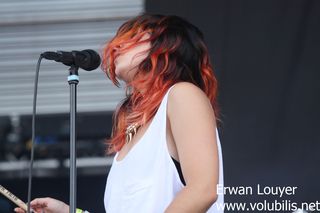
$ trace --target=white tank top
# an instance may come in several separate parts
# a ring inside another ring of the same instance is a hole
[[[152,121],[142,137],[131,149],[122,160],[117,161],[118,151],[114,157],[112,165],[109,172],[105,189],[104,202],[106,213],[163,213],[172,201],[176,195],[184,186],[180,179],[177,169],[168,151],[166,139],[166,118],[167,100],[168,94],[173,85],[167,91]],[[219,184],[223,187],[223,169],[221,147],[217,129],[216,131],[219,159]],[[217,213],[223,212],[220,205],[223,205],[224,199],[223,194],[219,194],[217,200],[206,213]]]

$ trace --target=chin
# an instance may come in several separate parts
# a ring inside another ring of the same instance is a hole
[[[121,71],[118,66],[115,68],[115,75],[120,78],[121,76]]]
[[[125,81],[125,77],[124,79],[121,73],[121,72],[116,70],[115,73],[116,77],[121,80]]]

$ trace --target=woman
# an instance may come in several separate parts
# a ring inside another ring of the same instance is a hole
[[[154,212],[184,212],[222,212],[223,194],[217,194],[217,187],[223,187],[223,178],[222,157],[219,138],[216,123],[218,111],[216,100],[217,92],[217,84],[209,58],[208,52],[201,33],[199,29],[180,17],[158,15],[142,14],[124,23],[119,29],[116,35],[104,48],[102,68],[115,85],[119,86],[117,78],[126,82],[126,97],[114,113],[112,135],[108,142],[107,154],[116,153],[107,179],[104,202],[107,213]],[[69,208],[67,204],[51,198],[38,198],[31,202],[32,208],[39,212],[68,212]],[[16,208],[15,212],[24,212],[20,209]]]

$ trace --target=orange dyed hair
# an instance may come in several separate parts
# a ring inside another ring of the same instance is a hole
[[[125,133],[126,129],[130,124],[137,123],[143,125],[153,118],[167,90],[174,84],[178,82],[190,82],[202,89],[209,99],[212,105],[216,118],[218,118],[217,95],[217,81],[213,73],[213,69],[210,61],[207,48],[204,41],[203,35],[199,29],[181,17],[175,16],[153,15],[145,13],[131,19],[121,25],[116,34],[106,45],[102,54],[102,69],[107,75],[110,80],[118,87],[120,85],[116,77],[114,59],[120,54],[144,42],[150,42],[151,47],[148,51],[148,56],[140,63],[132,81],[126,84],[126,97],[117,107],[113,115],[113,125],[111,138],[107,140],[108,147],[107,154],[110,154],[119,151],[125,143]],[[151,37],[142,41],[140,40],[145,33],[149,33]],[[143,94],[139,92],[139,88],[143,88],[147,92]],[[125,48],[120,47],[125,44]]]

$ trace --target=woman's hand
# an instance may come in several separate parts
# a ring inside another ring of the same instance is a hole
[[[69,213],[69,206],[63,202],[52,198],[46,197],[48,198],[38,198],[31,201],[30,206],[36,213]],[[22,209],[18,207],[14,209],[15,212],[20,213],[24,213],[26,212]]]

